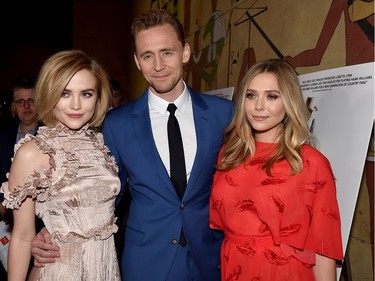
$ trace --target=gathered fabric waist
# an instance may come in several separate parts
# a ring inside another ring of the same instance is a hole
[[[311,265],[311,266],[315,264],[315,253],[311,251],[304,249],[298,249],[292,246],[283,243],[279,245],[275,244],[273,240],[272,236],[243,236],[232,234],[234,233],[225,232],[224,237],[224,241],[245,247],[253,251],[258,248],[279,248],[281,252],[285,255],[286,258],[293,257],[306,264]]]
[[[245,244],[251,246],[263,247],[272,246],[276,246],[273,241],[272,236],[243,236],[232,234],[234,233],[225,232],[224,239],[228,241],[229,242],[236,244],[240,244],[244,245]]]
[[[83,243],[88,241],[92,239],[97,240],[105,240],[109,238],[112,234],[117,232],[118,231],[118,227],[115,223],[115,219],[110,224],[102,228],[98,229],[93,229],[87,232],[82,234],[75,232],[71,232],[64,234],[57,231],[52,232],[51,235],[52,241],[57,241],[63,243]]]

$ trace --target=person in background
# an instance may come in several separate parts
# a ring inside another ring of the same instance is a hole
[[[233,106],[231,102],[225,99],[196,92],[183,82],[183,65],[190,60],[190,45],[186,43],[182,26],[178,19],[165,10],[151,10],[142,14],[133,21],[132,32],[135,48],[134,58],[137,66],[142,72],[149,86],[142,96],[136,100],[109,111],[103,126],[104,139],[116,159],[123,190],[129,187],[132,198],[125,236],[124,254],[122,260],[122,278],[127,281],[149,280],[158,281],[220,281],[219,254],[223,234],[209,229],[208,224],[209,196],[218,152],[223,142],[223,133],[232,118]],[[185,190],[178,193],[170,177],[177,165],[169,165],[173,155],[168,150],[173,143],[168,141],[168,125],[170,104],[174,104],[177,109],[175,113],[181,132],[185,170],[185,175],[181,182],[187,183]],[[38,266],[54,261],[59,255],[57,247],[46,242],[50,242],[50,235],[43,230],[33,241],[32,252]]]
[[[111,91],[107,74],[95,60],[78,50],[58,52],[50,57],[42,66],[35,89],[36,94],[35,101],[39,120],[46,126],[40,127],[36,136],[30,134],[17,143],[9,175],[9,181],[2,184],[1,190],[4,194],[4,206],[13,210],[14,224],[9,250],[8,271],[8,281],[26,279],[31,255],[31,242],[35,235],[35,213],[42,219],[45,226],[52,236],[52,242],[59,246],[62,254],[55,264],[50,264],[42,268],[33,268],[27,280],[120,280],[120,276],[113,236],[117,229],[114,215],[115,199],[120,189],[120,183],[114,158],[109,155],[109,150],[104,144],[102,135],[97,129],[102,123],[110,105]]]
[[[6,175],[9,171],[11,164],[11,159],[14,154],[14,147],[17,142],[28,134],[36,135],[39,124],[35,110],[34,97],[35,93],[34,91],[35,81],[31,76],[25,75],[16,77],[13,89],[13,97],[10,109],[15,122],[9,122],[1,128],[0,133],[0,184],[7,180]],[[0,203],[0,220],[10,227],[12,224],[12,214]],[[5,277],[6,273],[1,268],[0,272],[0,276]],[[3,194],[0,194],[0,202],[3,202]],[[4,238],[3,243],[8,242]]]
[[[14,145],[22,138],[26,136],[26,134],[31,134],[35,135],[38,129],[39,123],[35,109],[34,94],[35,96],[34,88],[35,80],[29,76],[20,76],[16,78],[13,90],[13,100],[11,104],[11,108],[12,116],[18,121],[13,124],[11,124],[0,131],[0,182],[6,181],[6,174],[9,170],[14,152]]]
[[[254,64],[248,71],[243,80],[236,105],[234,117],[225,132],[225,142],[220,152],[210,198],[210,228],[224,231],[224,240],[221,250],[221,280],[304,281],[336,281],[336,260],[342,261],[343,256],[339,209],[336,197],[335,181],[328,158],[308,144],[313,141],[307,125],[308,112],[302,94],[298,78],[292,68],[284,61],[277,59],[271,59]]]
[[[126,98],[126,96],[121,85],[118,81],[114,79],[110,79],[110,81],[112,92],[112,108],[115,108],[123,104],[127,101]]]

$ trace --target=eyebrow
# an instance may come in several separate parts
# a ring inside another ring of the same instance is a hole
[[[84,89],[80,90],[80,92],[84,92],[91,91],[95,92],[95,89],[91,88],[86,88],[88,89]],[[74,91],[67,88],[66,88],[62,91],[67,92],[72,92]]]
[[[164,48],[159,50],[153,51],[148,50],[141,53],[138,55],[141,57],[147,54],[161,53],[164,52],[175,52],[175,49],[171,48]]]
[[[276,93],[281,94],[280,91],[276,90],[267,90],[264,92],[269,93]],[[249,92],[253,93],[256,92],[254,93],[259,92],[253,89],[247,89],[246,93],[251,93]]]

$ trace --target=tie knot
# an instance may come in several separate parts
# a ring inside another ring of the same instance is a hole
[[[175,112],[177,108],[175,104],[174,103],[170,103],[167,108],[167,110],[171,113],[169,114],[174,115]]]

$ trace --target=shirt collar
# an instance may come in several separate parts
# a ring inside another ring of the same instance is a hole
[[[25,136],[27,134],[33,134],[33,136],[36,132],[38,128],[39,127],[36,127],[27,131],[24,133],[21,132],[21,124],[19,124],[18,129],[18,133],[21,135]]]
[[[35,135],[35,134],[37,131],[38,130],[38,126],[32,129],[27,131],[24,133],[21,132],[21,124],[19,124],[18,128],[17,137],[16,141],[18,142],[19,140],[23,138],[28,134],[30,134]]]
[[[159,97],[152,93],[152,92],[149,88],[148,93],[148,99],[149,105],[162,115],[165,116],[167,111],[167,108],[170,102],[167,101]],[[184,89],[181,95],[173,102],[176,106],[178,111],[179,111],[182,115],[185,110],[188,101],[190,97],[189,91],[187,89],[185,82],[183,82],[184,84]]]

